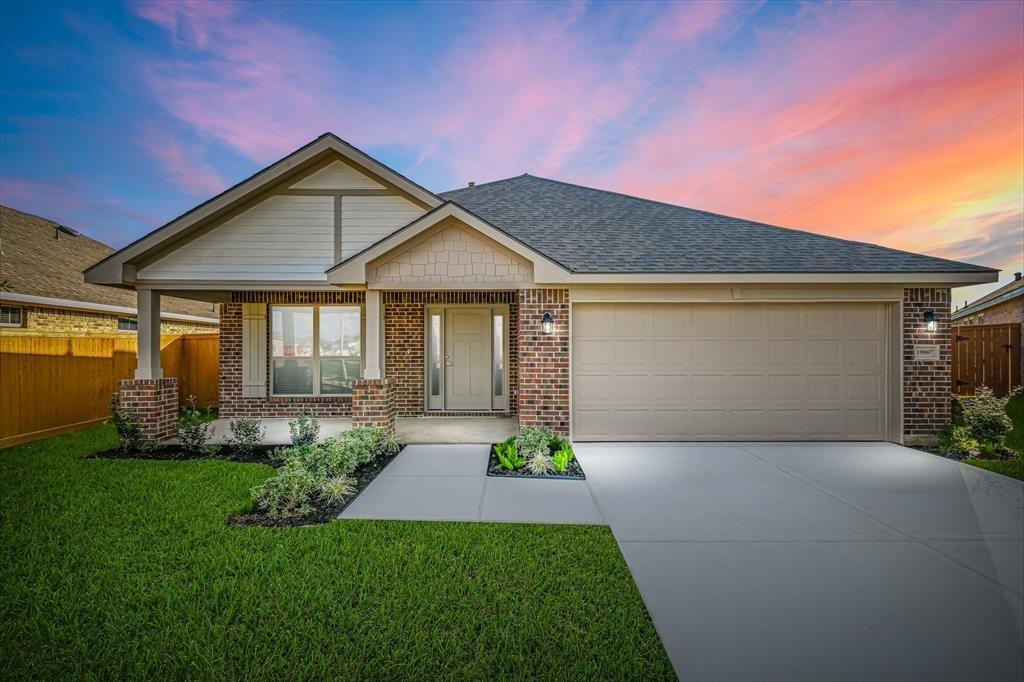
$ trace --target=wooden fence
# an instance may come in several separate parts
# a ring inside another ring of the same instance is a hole
[[[133,377],[136,364],[137,343],[135,335],[4,334],[0,334],[0,447],[6,447],[90,426],[109,418],[111,397],[118,385],[118,380]],[[191,394],[197,395],[197,404],[215,406],[217,402],[219,366],[219,334],[191,334],[187,335],[166,335],[161,338],[161,361],[165,377],[179,377],[181,401]]]
[[[998,396],[1004,396],[1021,383],[1021,332],[1019,323],[952,327],[952,383],[954,393],[961,395],[974,395],[979,385],[989,386]]]

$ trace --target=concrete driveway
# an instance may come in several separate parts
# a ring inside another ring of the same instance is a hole
[[[577,444],[576,450],[601,513],[611,526],[679,676],[685,680],[1022,680],[1024,674],[1024,488],[1020,482],[918,451],[888,444]]]

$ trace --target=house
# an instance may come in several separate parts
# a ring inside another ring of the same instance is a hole
[[[930,440],[949,418],[950,288],[996,280],[992,269],[743,220],[527,175],[435,195],[329,133],[90,267],[86,282],[137,290],[141,349],[135,379],[122,383],[122,396],[148,420],[148,437],[164,437],[170,420],[157,406],[175,404],[176,378],[162,376],[152,315],[166,294],[221,304],[220,415],[283,416],[306,410],[321,416],[351,416],[354,424],[393,427],[395,416],[515,415],[520,425],[544,425],[578,440],[869,440],[909,442]]]
[[[987,324],[1024,323],[1024,280],[1021,273],[1017,271],[1014,275],[1014,280],[971,303],[955,310],[951,316],[952,326],[969,326]]]
[[[89,334],[135,333],[137,327],[136,296],[128,290],[85,283],[81,270],[113,253],[114,249],[50,220],[0,205],[0,333],[62,332]],[[204,333],[217,331],[219,322],[216,306],[210,303],[167,297],[163,303],[161,332],[167,334]]]

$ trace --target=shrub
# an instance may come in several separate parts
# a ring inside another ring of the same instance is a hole
[[[118,393],[114,393],[111,402],[112,421],[118,434],[122,452],[127,453],[138,450],[142,442],[142,429],[143,425],[135,409],[121,404]]]
[[[1012,424],[1006,414],[1006,405],[1009,399],[996,397],[991,389],[985,386],[979,386],[975,396],[959,398],[964,424],[970,432],[972,437],[980,443],[1002,444],[1004,435]]]
[[[969,457],[976,457],[979,451],[977,441],[971,434],[970,430],[965,426],[949,424],[939,433],[939,448],[942,452],[962,458]]]
[[[349,474],[362,462],[363,456],[354,440],[347,438],[343,433],[340,439],[328,438],[316,446],[307,446],[315,456],[316,461],[313,465],[320,469],[326,474]]]
[[[528,458],[526,465],[527,469],[531,474],[538,475],[551,474],[554,470],[554,464],[551,455],[547,454],[535,454]]]
[[[207,443],[213,431],[213,424],[209,419],[209,409],[200,409],[196,407],[196,399],[195,395],[189,395],[186,406],[181,409],[179,417],[174,426],[174,433],[179,440],[183,449],[189,452],[196,452],[209,455],[217,452],[218,446]]]
[[[315,444],[319,435],[320,427],[319,421],[311,414],[301,410],[297,418],[289,421],[289,427],[292,444],[296,446]]]
[[[511,436],[506,441],[496,444],[495,449],[496,457],[498,458],[500,467],[507,470],[514,470],[523,467],[526,463],[526,459],[519,453],[515,435]]]
[[[1024,458],[1024,393],[1019,386],[1017,391],[1007,402],[1005,412],[1012,425],[1012,429],[1005,434],[1004,443],[1006,447],[1016,452],[1018,457]]]
[[[535,455],[549,455],[549,449],[551,444],[555,437],[552,431],[546,428],[540,427],[526,427],[521,430],[519,435],[516,439],[516,443],[519,450],[528,460]]]
[[[553,467],[559,473],[565,473],[569,464],[574,458],[574,454],[571,445],[564,441],[561,441],[561,445],[552,457]]]
[[[315,510],[312,504],[315,497],[319,495],[326,481],[324,476],[303,466],[301,462],[288,460],[276,475],[252,489],[252,495],[258,508],[272,518],[286,518],[305,515]]]
[[[357,490],[356,485],[356,479],[347,475],[339,475],[328,478],[321,487],[320,494],[325,501],[330,504],[336,504],[355,494]]]
[[[400,450],[402,446],[395,435],[392,435],[384,438],[380,441],[379,448],[380,454],[387,456],[396,455]]]
[[[356,427],[342,433],[342,437],[350,446],[356,450],[358,464],[368,463],[381,453],[383,437],[383,430],[378,427]]]
[[[231,434],[227,440],[230,447],[237,453],[241,455],[251,455],[261,445],[265,435],[265,428],[258,419],[243,418],[230,421],[229,427]]]

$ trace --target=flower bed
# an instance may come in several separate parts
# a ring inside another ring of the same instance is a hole
[[[518,436],[514,436],[501,443],[496,443],[491,445],[487,471],[487,476],[521,478],[582,480],[586,478],[583,469],[576,458],[571,445],[545,428],[528,427],[523,429]]]

